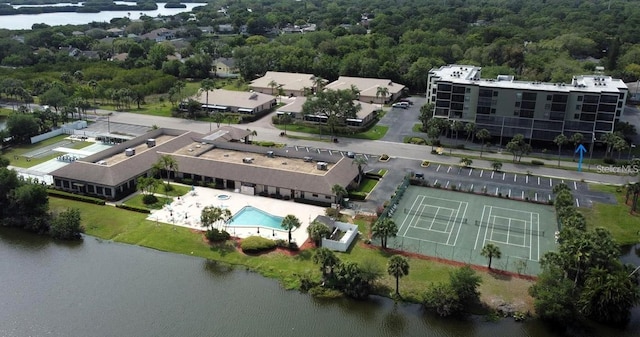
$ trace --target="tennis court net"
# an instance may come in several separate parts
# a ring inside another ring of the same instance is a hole
[[[417,211],[404,208],[404,212],[405,214],[416,215],[420,217],[432,219],[435,219],[447,221],[452,221],[454,222],[458,220],[455,216],[450,216],[450,217],[439,215],[433,214],[426,212]],[[465,224],[467,223],[467,219],[462,219],[462,223]]]
[[[488,228],[520,233],[524,234],[528,234],[530,233],[534,235],[544,237],[545,231],[521,228],[518,227],[492,223],[483,222],[476,220],[475,223],[476,226],[487,226]]]

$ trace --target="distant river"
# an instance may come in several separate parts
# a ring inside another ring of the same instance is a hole
[[[164,8],[165,3],[157,3],[158,9],[150,11],[104,11],[97,13],[47,13],[30,15],[20,14],[22,15],[0,16],[0,28],[15,30],[26,29],[31,29],[33,24],[44,23],[51,26],[66,25],[68,24],[73,25],[87,24],[91,22],[109,22],[114,18],[128,17],[133,20],[139,18],[143,15],[152,17],[172,15],[184,12],[189,12],[195,7],[207,5],[204,3],[186,3],[186,8]],[[58,6],[63,5],[76,5],[74,4],[58,4]],[[126,4],[126,2],[115,2],[119,4]],[[32,7],[42,7],[40,6],[29,6]],[[13,6],[17,8],[21,6]]]
[[[235,270],[195,257],[168,253],[86,237],[82,243],[60,243],[0,226],[0,337],[42,336],[55,337],[93,336],[175,337],[204,336],[239,337],[250,336],[275,337],[325,337],[329,336],[406,337],[494,337],[498,336],[521,337],[560,337],[535,319],[516,324],[511,318],[492,322],[478,316],[455,319],[443,319],[426,314],[418,305],[395,304],[386,298],[374,297],[367,301],[337,300],[321,301],[295,291],[286,291],[276,282],[240,268]],[[601,329],[575,334],[579,336],[595,336],[638,337],[640,329],[637,312],[629,329],[624,331]]]

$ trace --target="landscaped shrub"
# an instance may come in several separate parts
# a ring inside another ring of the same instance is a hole
[[[353,200],[365,200],[367,196],[367,193],[365,192],[358,192],[354,191],[349,193],[349,198]]]
[[[313,200],[298,198],[294,198],[294,201],[300,203],[306,204],[323,207],[329,207],[331,206],[331,202],[326,202],[317,200]]]
[[[325,215],[332,218],[338,218],[340,215],[339,210],[331,207],[327,207],[325,210]]]
[[[385,162],[389,160],[390,158],[387,154],[383,154],[379,159],[381,161],[385,161]]]
[[[116,207],[119,208],[123,209],[137,212],[142,213],[149,214],[150,212],[150,210],[145,208],[141,208],[139,207],[122,204],[117,204]]]
[[[533,159],[531,162],[532,165],[536,165],[540,166],[544,165],[544,162],[539,160]]]
[[[605,157],[603,160],[605,164],[607,164],[612,165],[616,163],[616,160],[614,158],[610,157]]]
[[[105,201],[102,199],[92,197],[84,196],[66,192],[53,189],[47,189],[47,193],[49,196],[61,198],[69,200],[79,201],[99,205],[105,205]]]
[[[145,194],[142,199],[144,204],[147,205],[153,204],[157,202],[158,200],[158,199],[155,195],[151,194]]]
[[[250,254],[255,254],[266,251],[274,249],[276,246],[276,242],[272,240],[257,236],[251,236],[243,239],[240,246],[243,252]]]
[[[211,242],[222,242],[226,241],[230,239],[230,234],[227,232],[223,230],[221,231],[215,228],[209,230],[205,233],[205,237]]]

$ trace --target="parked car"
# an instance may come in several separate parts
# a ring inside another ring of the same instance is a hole
[[[409,106],[409,104],[405,102],[400,102],[392,104],[392,108],[398,108],[407,109]]]
[[[349,158],[355,158],[355,153],[350,151],[348,152],[347,152],[346,156]]]
[[[408,99],[401,99],[397,102],[402,103],[406,103],[410,106],[412,106],[414,103]]]

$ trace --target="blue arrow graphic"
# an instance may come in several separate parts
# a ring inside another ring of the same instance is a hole
[[[586,148],[581,144],[579,144],[575,151],[575,153],[579,153],[579,157],[578,168],[577,167],[578,172],[582,172],[582,168],[583,154],[587,152]]]

